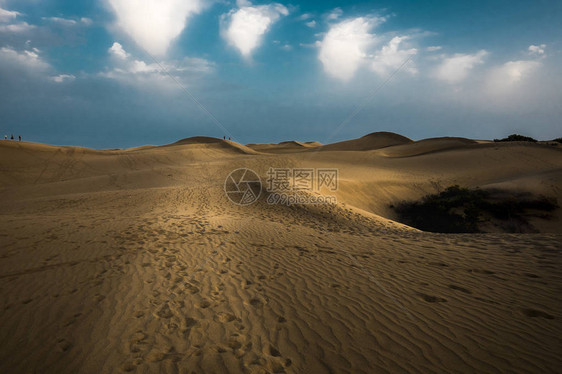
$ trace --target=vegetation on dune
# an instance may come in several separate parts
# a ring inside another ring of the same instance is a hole
[[[556,200],[542,196],[534,196],[528,193],[513,194],[498,190],[485,190],[464,188],[456,185],[449,187],[440,193],[424,196],[420,202],[405,202],[393,207],[397,213],[401,222],[425,231],[447,233],[471,233],[482,232],[482,226],[489,224],[499,227],[502,231],[515,232],[534,231],[528,221],[528,217],[537,214],[543,218],[549,218],[547,212],[551,212],[558,207]]]
[[[562,137],[560,138],[553,139],[554,142],[562,143]]]
[[[537,142],[537,140],[533,138],[517,134],[511,134],[513,135],[509,135],[507,138],[499,139],[494,139],[494,142],[503,142],[522,141]]]

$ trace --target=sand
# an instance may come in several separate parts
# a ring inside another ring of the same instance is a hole
[[[0,185],[2,198],[0,220],[0,372],[5,373],[225,373],[245,373],[526,372],[555,373],[562,367],[562,253],[562,227],[559,210],[552,221],[533,220],[540,234],[428,234],[397,222],[389,204],[417,198],[452,184],[531,191],[562,199],[562,152],[560,147],[522,143],[488,143],[448,137],[417,142],[386,134],[357,140],[359,149],[352,149],[353,142],[330,146],[294,142],[280,145],[244,145],[212,138],[190,138],[166,146],[104,151],[7,141],[0,141]],[[268,167],[302,167],[338,167],[340,174],[337,205],[307,206],[268,205],[263,197],[253,205],[239,206],[230,202],[223,190],[225,177],[235,168],[248,167],[265,179]]]

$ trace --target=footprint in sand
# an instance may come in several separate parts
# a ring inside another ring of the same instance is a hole
[[[135,370],[136,368],[136,367],[133,362],[128,362],[130,361],[123,363],[120,367],[121,370],[125,372],[131,372]]]
[[[57,341],[57,343],[58,349],[62,352],[66,352],[72,348],[72,344],[67,340],[63,338],[62,338]]]
[[[156,312],[156,316],[166,319],[173,317],[173,314],[167,303],[166,303]]]
[[[242,347],[242,343],[241,343],[235,338],[231,338],[229,341],[228,345],[234,352]]]
[[[250,305],[254,306],[255,307],[259,307],[263,305],[263,303],[260,299],[256,298],[253,298],[249,300]]]
[[[523,312],[527,317],[535,318],[539,317],[547,319],[554,319],[554,316],[551,315],[539,310],[531,309],[524,309]]]
[[[530,278],[539,278],[541,277],[535,274],[529,273],[525,273],[524,275]]]
[[[184,322],[185,323],[185,327],[186,329],[190,329],[194,327],[197,323],[197,320],[193,318],[189,317],[187,317]]]
[[[472,273],[476,273],[480,274],[491,275],[495,274],[495,272],[487,270],[479,269],[469,269],[468,271]]]
[[[422,297],[425,301],[431,303],[444,302],[448,301],[445,299],[440,297],[428,295],[423,293],[418,293],[418,295]]]
[[[449,267],[449,265],[445,263],[439,262],[432,262],[428,264],[432,266],[443,267]]]
[[[215,316],[215,320],[220,321],[218,322],[226,323],[234,321],[237,319],[234,315],[230,313],[220,312]]]
[[[454,290],[457,290],[468,294],[472,294],[473,293],[469,290],[465,288],[459,286],[453,285],[449,285],[449,289],[450,288]]]
[[[281,355],[281,354],[277,348],[273,346],[270,346],[269,351],[270,355],[274,357],[280,357]]]

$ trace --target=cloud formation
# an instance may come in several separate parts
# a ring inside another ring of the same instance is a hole
[[[378,52],[376,54],[371,65],[371,69],[381,76],[385,76],[396,70],[412,56],[417,54],[417,49],[413,48],[409,49],[399,49],[401,42],[408,38],[396,36]],[[412,65],[408,65],[405,70],[413,74],[417,73],[417,69]]]
[[[0,33],[23,33],[32,29],[36,27],[25,22],[15,22],[17,17],[21,16],[22,14],[16,11],[12,11],[0,8]]]
[[[61,83],[69,81],[73,81],[76,77],[74,75],[68,74],[62,74],[55,76],[51,77],[52,80],[57,83]]]
[[[0,22],[9,22],[15,19],[18,16],[22,14],[16,11],[12,11],[1,8],[0,9]]]
[[[84,17],[81,18],[76,20],[76,19],[57,17],[42,17],[43,20],[55,23],[56,24],[63,26],[73,26],[83,24],[81,25],[87,26],[91,25],[93,22],[90,18]]]
[[[281,4],[275,3],[265,5],[253,6],[250,2],[238,0],[239,9],[230,12],[222,16],[223,29],[222,34],[228,44],[236,48],[241,53],[244,58],[250,58],[253,51],[261,44],[263,36],[270,28],[282,16],[286,16],[290,13],[287,8]]]
[[[30,48],[19,51],[11,47],[2,47],[0,50],[0,74],[6,72],[10,75],[16,76],[27,80],[60,83],[74,80],[76,76],[69,74],[65,74],[51,75],[56,74],[53,67],[41,57],[41,51],[36,48]]]
[[[433,52],[438,51],[442,49],[442,46],[428,46],[427,48],[426,46],[426,51],[431,52]]]
[[[345,81],[351,79],[355,72],[366,59],[368,50],[375,43],[375,38],[371,31],[380,21],[378,18],[370,17],[359,17],[342,21],[332,26],[319,44],[319,59],[323,65],[325,71],[330,75],[334,77]]]
[[[214,70],[215,64],[207,60],[200,58],[187,57],[178,61],[168,61],[149,63],[132,57],[130,53],[126,52],[122,45],[116,41],[108,50],[108,54],[113,58],[114,65],[111,70],[98,74],[103,77],[113,79],[127,84],[144,87],[151,89],[155,87],[168,89],[175,88],[175,84],[168,74],[180,80],[186,78],[209,73]]]
[[[124,60],[128,59],[129,55],[123,48],[121,44],[117,42],[113,42],[112,48],[111,46],[108,51],[112,56],[114,56],[119,59]]]
[[[203,7],[201,0],[107,0],[111,8],[117,17],[117,24],[119,28],[129,35],[138,45],[150,53],[156,55],[164,55],[168,49],[172,41],[182,32],[185,27],[188,17],[201,11]]]
[[[545,54],[546,44],[542,44],[540,45],[530,45],[528,48],[528,50],[531,55],[535,55],[542,56]]]
[[[518,61],[510,61],[502,65],[500,72],[504,74],[507,79],[506,79],[509,83],[513,83],[518,82],[530,74],[539,67],[541,63],[537,61],[530,61],[520,60]]]
[[[39,50],[35,48],[29,50],[25,50],[20,52],[10,47],[2,47],[0,50],[0,63],[3,65],[9,65],[10,68],[23,69],[33,73],[46,71],[50,68],[49,64],[43,61],[39,55]]]
[[[385,76],[397,69],[412,56],[417,54],[418,50],[414,48],[404,49],[400,48],[409,37],[405,36],[394,36],[388,43],[378,50],[375,50],[375,46],[382,38],[375,35],[372,31],[376,26],[385,21],[385,18],[377,17],[358,17],[356,18],[348,19],[332,25],[319,44],[319,59],[322,63],[325,71],[330,75],[343,81],[347,81],[352,78],[357,70],[363,66],[367,66],[378,75]],[[413,74],[417,73],[416,67],[411,63],[406,70]]]
[[[339,18],[343,15],[343,11],[342,9],[338,7],[333,10],[326,16],[327,20],[335,20]]]
[[[23,33],[30,30],[34,29],[36,27],[33,25],[31,25],[26,22],[19,22],[17,23],[4,25],[0,25],[0,32],[9,33]]]
[[[474,54],[462,54],[458,53],[450,57],[445,57],[435,71],[435,77],[452,84],[461,82],[466,79],[472,69],[476,66],[484,63],[484,59],[489,53],[483,49]]]
[[[496,96],[501,95],[505,95],[517,91],[518,86],[524,83],[529,83],[528,79],[541,67],[542,63],[538,61],[528,60],[519,60],[517,61],[509,61],[497,67],[490,69],[487,76],[487,91],[491,94]]]

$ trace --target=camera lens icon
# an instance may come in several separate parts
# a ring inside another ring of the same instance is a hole
[[[226,177],[224,188],[226,194],[230,201],[231,201],[235,204],[243,206],[249,205],[257,201],[261,194],[262,185],[261,180],[257,174],[253,170],[245,168],[241,168],[233,171]]]

